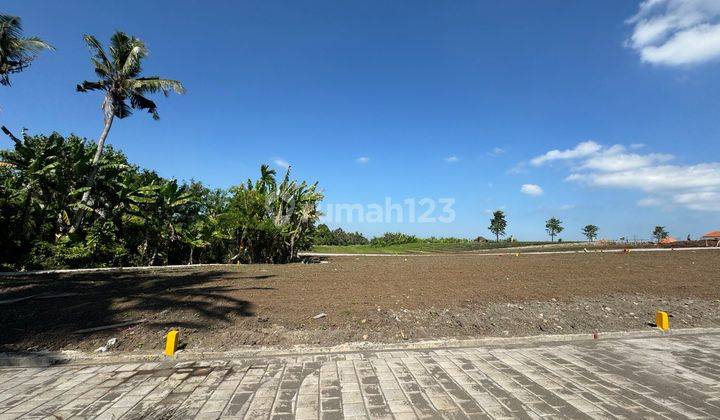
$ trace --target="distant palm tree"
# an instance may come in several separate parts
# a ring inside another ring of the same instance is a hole
[[[37,37],[22,38],[22,30],[21,21],[19,17],[2,14],[0,14],[0,85],[10,86],[9,74],[18,73],[25,69],[36,58],[38,53],[46,49],[53,49],[52,46]]]
[[[97,142],[97,149],[91,165],[96,169],[107,137],[115,117],[122,119],[132,114],[132,109],[147,110],[155,120],[159,119],[156,104],[144,95],[160,92],[167,96],[171,90],[181,95],[185,90],[179,81],[159,78],[155,76],[149,77],[140,77],[142,60],[148,55],[148,51],[143,41],[119,31],[112,36],[109,50],[110,58],[105,52],[99,41],[91,35],[85,35],[84,39],[93,54],[92,61],[95,73],[99,77],[98,81],[84,81],[77,85],[77,91],[84,92],[95,90],[105,91],[102,106],[104,117],[104,127]],[[84,212],[80,211],[75,221],[74,230],[78,228],[82,222]],[[90,197],[90,188],[83,195],[81,203],[87,205]],[[95,170],[92,172],[87,186],[93,188]]]

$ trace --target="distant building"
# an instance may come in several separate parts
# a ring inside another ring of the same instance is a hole
[[[660,240],[659,244],[669,244],[673,243],[678,242],[678,240],[672,237],[668,236]]]
[[[703,235],[701,239],[712,239],[716,240],[720,239],[720,230],[714,230],[716,231],[711,231]]]
[[[701,237],[701,240],[705,240],[707,246],[709,241],[716,241],[716,246],[720,246],[720,230],[714,230],[716,231],[711,231],[707,233]]]

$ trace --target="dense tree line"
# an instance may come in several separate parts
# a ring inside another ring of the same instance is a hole
[[[353,245],[364,245],[369,243],[369,240],[359,232],[347,232],[340,228],[332,230],[325,224],[321,224],[317,226],[314,241],[315,245],[330,245],[334,246]]]
[[[211,189],[198,182],[181,183],[130,164],[122,152],[107,146],[96,166],[92,160],[97,150],[96,143],[72,135],[66,138],[56,133],[50,135],[12,137],[13,149],[0,151],[0,265],[5,269],[149,265],[221,262],[287,262],[297,257],[297,252],[310,247],[322,195],[315,184],[299,183],[290,179],[290,170],[280,181],[273,170],[263,165],[259,179],[225,190]],[[92,194],[86,203],[82,199],[93,176]],[[74,225],[78,212],[84,212],[83,222],[77,230]]]
[[[420,238],[414,235],[410,235],[398,232],[386,232],[381,236],[375,237],[370,240],[370,245],[379,247],[415,243],[449,244],[465,243],[472,242],[472,240],[464,238],[446,237],[436,237]]]
[[[0,151],[0,269],[14,269],[176,264],[200,262],[261,262],[284,263],[297,258],[298,251],[310,247],[319,212],[316,205],[324,198],[315,185],[290,180],[290,169],[279,182],[274,171],[262,165],[259,179],[225,190],[210,189],[198,182],[180,183],[130,164],[124,154],[105,144],[114,120],[128,117],[136,110],[148,112],[156,121],[159,117],[156,104],[147,95],[157,93],[186,92],[180,81],[142,74],[142,64],[148,53],[145,42],[119,31],[112,35],[107,51],[92,34],[83,37],[90,51],[95,80],[80,82],[75,89],[80,92],[99,91],[104,95],[101,105],[104,125],[96,143],[74,136],[64,137],[59,134],[15,137],[4,125],[2,130],[14,144],[11,149]],[[0,84],[10,86],[10,75],[25,70],[41,50],[53,48],[37,37],[24,37],[19,17],[0,14]]]

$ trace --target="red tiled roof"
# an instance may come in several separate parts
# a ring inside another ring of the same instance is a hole
[[[662,244],[666,244],[671,243],[678,242],[677,239],[676,239],[672,237],[667,237],[660,240],[661,245]]]
[[[717,231],[711,231],[705,234],[702,238],[705,239],[705,238],[710,239],[720,239],[720,230],[715,230]]]

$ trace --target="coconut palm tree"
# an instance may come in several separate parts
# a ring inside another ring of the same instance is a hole
[[[77,85],[77,91],[82,92],[98,90],[104,92],[104,98],[102,104],[102,109],[104,116],[104,126],[97,143],[97,148],[91,165],[96,168],[102,154],[105,142],[115,117],[122,119],[132,115],[132,109],[146,110],[155,120],[159,119],[156,103],[147,98],[147,94],[162,92],[166,96],[172,91],[182,95],[185,91],[182,85],[179,81],[152,76],[148,77],[141,77],[142,66],[142,60],[147,57],[148,51],[143,41],[119,31],[111,37],[108,56],[99,41],[91,35],[85,35],[84,39],[93,55],[91,59],[94,66],[94,71],[100,80],[94,81],[84,81]],[[78,229],[82,222],[83,212],[79,211],[73,228]],[[89,188],[83,195],[81,202],[86,205],[91,197]],[[90,176],[88,187],[92,188],[96,170]]]
[[[52,46],[37,37],[22,37],[22,31],[21,18],[4,14],[0,14],[0,85],[10,86],[9,74],[18,73],[25,69],[37,56],[40,51],[47,49],[53,50]]]

